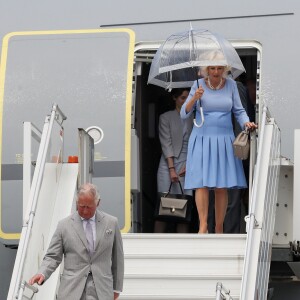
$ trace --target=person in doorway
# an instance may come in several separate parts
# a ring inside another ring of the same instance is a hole
[[[59,287],[57,298],[59,300],[110,300],[117,299],[123,287],[124,267],[124,258],[121,234],[118,225],[117,219],[97,209],[100,202],[99,194],[95,185],[88,183],[81,186],[78,191],[77,198],[77,212],[59,222],[37,274],[28,281],[32,286],[35,282],[40,285],[46,281],[59,265],[64,257],[64,268]]]
[[[257,126],[250,121],[241,103],[236,83],[235,81],[227,77],[227,73],[230,68],[222,64],[217,61],[224,61],[223,55],[217,51],[211,53],[210,60],[213,64],[203,69],[204,78],[197,80],[199,85],[195,82],[192,87],[188,97],[181,109],[181,117],[186,120],[196,109],[196,122],[200,125],[201,118],[199,110],[197,107],[197,100],[201,101],[205,119],[203,127],[194,126],[189,140],[186,170],[185,189],[195,189],[196,203],[200,222],[199,233],[207,233],[208,229],[207,219],[208,217],[209,193],[209,189],[214,189],[215,195],[215,233],[223,233],[223,225],[228,202],[227,188],[244,188],[247,186],[242,164],[240,160],[234,156],[232,144],[234,137],[231,116],[232,111],[242,128],[246,127],[250,130],[254,130]]]
[[[248,203],[248,189],[233,189],[228,189],[228,204],[225,217],[224,224],[224,233],[240,233],[243,229],[241,228],[242,210],[242,202]],[[242,105],[246,111],[249,117],[250,121],[255,121],[255,111],[254,107],[251,102],[247,88],[237,77],[236,81],[238,90]],[[215,223],[214,196],[210,191],[210,198],[208,216],[208,231],[214,234],[215,227]],[[249,158],[242,161],[246,179],[247,185],[249,184]],[[242,130],[239,125],[235,118],[233,118],[233,125],[234,135],[237,136]],[[245,210],[246,214],[248,212]]]
[[[229,189],[228,192],[229,201],[224,222],[224,233],[241,233],[241,221],[242,203],[243,199],[248,199],[247,195],[248,189]],[[236,79],[237,86],[242,105],[246,111],[247,115],[252,123],[255,119],[255,111],[250,99],[247,87],[240,81]],[[249,184],[249,159],[242,161],[246,179],[247,185]],[[234,135],[237,136],[242,130],[235,118],[233,122]]]
[[[159,165],[157,175],[157,189],[160,194],[168,191],[172,181],[171,194],[180,194],[181,192],[178,182],[180,181],[183,187],[185,172],[185,168],[187,153],[187,144],[192,128],[192,118],[187,118],[184,122],[180,117],[180,110],[182,105],[185,101],[189,93],[189,89],[173,89],[171,92],[171,97],[175,104],[175,109],[162,114],[159,119],[159,137],[162,150],[162,154]],[[166,232],[167,222],[160,220],[157,215],[154,226],[154,232],[159,233]],[[185,233],[189,232],[189,223],[178,223],[176,226],[176,232],[181,233]],[[184,191],[185,194],[191,195],[193,191]],[[156,207],[156,212],[159,208],[157,202]]]
[[[257,86],[257,82],[256,78],[253,78],[253,77],[246,80],[246,86],[248,90],[250,99],[250,103],[254,106],[256,105],[256,98]]]

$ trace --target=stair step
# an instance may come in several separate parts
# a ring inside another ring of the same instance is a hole
[[[126,255],[129,254],[147,254],[151,255],[156,254],[164,254],[162,253],[173,254],[200,255],[238,255],[243,256],[245,248],[246,235],[242,234],[207,234],[203,235],[195,234],[123,234],[124,251]]]
[[[236,274],[241,275],[243,270],[244,257],[232,255],[222,256],[205,256],[193,255],[191,256],[181,255],[125,255],[125,268],[126,274],[143,274],[148,275],[157,273],[158,269],[160,274],[165,275],[170,273],[180,275],[215,275],[219,274],[228,275],[232,275]]]
[[[196,295],[182,296],[172,295],[174,296],[164,295],[125,295],[121,294],[119,298],[121,300],[214,300],[216,299],[216,295]],[[237,300],[239,299],[239,295],[232,295],[230,296],[234,299],[232,300]]]
[[[222,282],[223,285],[230,290],[232,294],[239,294],[241,282],[241,276],[237,275],[226,275],[216,277],[212,275],[196,276],[185,276],[167,275],[163,276],[158,274],[156,275],[125,275],[123,295],[133,295],[142,294],[146,296],[155,295],[160,295],[162,294],[172,296],[209,295],[214,296],[217,282]]]

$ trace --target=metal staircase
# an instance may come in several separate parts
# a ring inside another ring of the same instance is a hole
[[[12,300],[18,299],[21,300],[30,299],[43,300],[56,298],[56,290],[59,285],[60,273],[60,267],[55,271],[47,282],[46,289],[30,286],[27,282],[31,276],[37,272],[41,262],[59,221],[70,214],[72,210],[74,197],[76,193],[77,183],[81,184],[91,180],[91,170],[90,165],[93,161],[92,153],[93,145],[92,138],[82,129],[78,129],[79,141],[79,155],[80,163],[63,163],[63,138],[64,136],[62,124],[66,118],[57,105],[53,104],[50,116],[46,116],[44,125],[34,174],[31,183],[31,176],[29,171],[28,180],[24,180],[24,185],[28,184],[28,187],[23,190],[28,190],[28,198],[27,211],[25,214],[21,236],[7,299]],[[29,134],[23,138],[28,144],[31,150],[31,131],[34,126],[29,125]],[[31,165],[31,151],[29,150],[24,157],[24,161],[30,161],[27,165]]]
[[[216,283],[221,282],[226,287],[230,289],[230,296],[234,299],[239,299],[240,288],[241,284],[243,270],[244,256],[246,241],[246,235],[242,234],[225,234],[221,235],[215,234],[211,235],[185,234],[124,234],[123,237],[125,257],[125,275],[124,290],[119,299],[130,300],[150,300],[154,299],[165,300],[177,299],[184,300],[196,299],[200,300],[216,299]]]
[[[207,235],[189,234],[185,235],[175,234],[124,234],[125,273],[124,291],[119,299],[128,300],[167,300],[214,299],[267,300],[267,295],[273,233],[274,227],[279,175],[280,141],[280,131],[265,106],[262,112],[258,148],[256,148],[256,139],[252,136],[252,147],[250,163],[254,172],[250,174],[250,189],[251,193],[249,214],[246,219],[247,225],[247,235],[241,235],[215,234]]]
[[[266,107],[262,116],[257,155],[256,147],[252,147],[252,158],[250,164],[253,164],[253,188],[250,184],[251,195],[250,210],[247,219],[247,234],[143,234],[131,233],[123,234],[125,261],[125,274],[124,289],[119,300],[207,300],[211,299],[252,300],[267,300],[267,293],[269,272],[277,195],[279,172],[278,159],[280,155],[280,132],[274,120],[268,116]],[[35,190],[37,195],[35,203],[29,196],[29,209],[27,214],[30,222],[25,222],[23,228],[8,298],[10,300],[17,299],[21,300],[31,298],[27,294],[29,288],[25,281],[30,275],[35,273],[46,249],[48,241],[59,219],[70,212],[76,185],[77,171],[73,175],[62,176],[64,168],[59,172],[63,178],[68,179],[74,178],[70,195],[56,198],[61,199],[69,199],[67,208],[62,211],[61,204],[57,207],[53,201],[36,201],[41,198],[49,199],[49,192],[45,193],[48,197],[42,197],[44,189],[51,189],[51,181],[59,183],[57,169],[58,163],[46,164],[45,158],[40,165],[46,166],[45,173],[41,171],[43,184],[35,185],[35,176],[33,180],[30,197]],[[30,289],[30,294],[35,293],[33,299],[52,300],[56,298],[56,290],[59,284],[59,269],[52,275],[46,285],[39,287],[38,293]],[[52,181],[48,180],[47,171],[53,173]],[[49,204],[53,205],[53,215],[49,215]],[[45,231],[40,224],[52,224]],[[57,113],[53,110],[52,121]],[[42,153],[48,153],[41,148]],[[89,143],[84,143],[87,148]]]

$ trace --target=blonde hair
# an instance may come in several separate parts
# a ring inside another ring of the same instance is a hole
[[[206,66],[200,67],[200,72],[201,76],[206,77],[208,76],[208,68],[212,66],[220,66],[224,67],[224,70],[223,77],[227,77],[228,75],[228,73],[231,69],[231,67],[226,64],[226,60],[223,54],[220,50],[214,50],[207,53],[201,57],[199,57],[199,61],[200,60],[207,65]]]

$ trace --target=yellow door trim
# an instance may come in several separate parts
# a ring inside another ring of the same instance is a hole
[[[62,30],[40,31],[11,32],[3,37],[0,66],[0,121],[3,120],[3,109],[4,95],[5,79],[8,49],[9,40],[13,37],[18,36],[50,35],[78,34],[105,33],[127,33],[129,37],[128,61],[127,76],[126,101],[125,112],[125,194],[125,209],[124,213],[125,220],[124,227],[120,229],[124,233],[129,232],[131,225],[130,193],[130,176],[131,172],[130,168],[131,136],[131,112],[132,90],[133,69],[134,53],[135,35],[132,30],[125,28],[117,28],[113,29],[96,29],[74,30]],[[18,240],[20,237],[20,233],[5,233],[2,229],[2,195],[1,191],[2,187],[2,180],[0,183],[0,238],[7,240]],[[0,164],[2,164],[2,121],[0,123]],[[0,179],[2,178],[1,169],[0,167]]]

